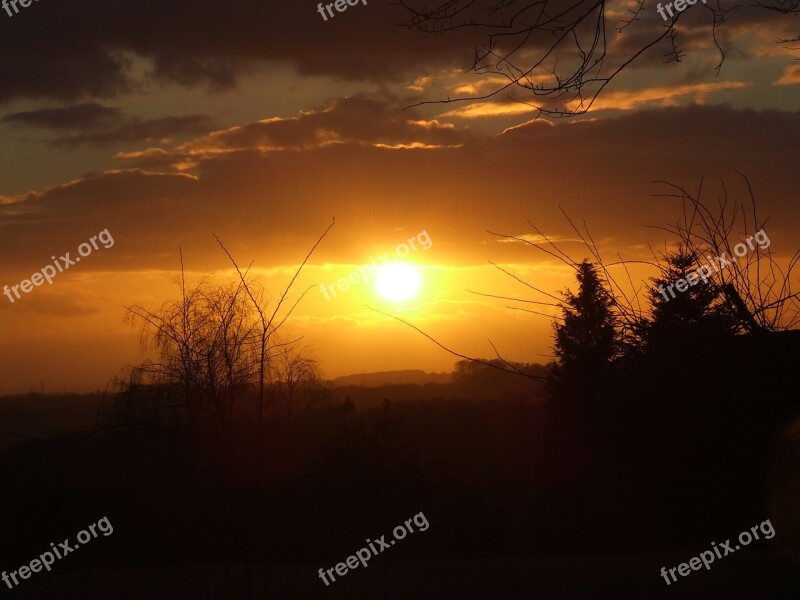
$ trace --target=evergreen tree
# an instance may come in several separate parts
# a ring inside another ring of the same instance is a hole
[[[660,276],[652,280],[654,286],[648,291],[651,307],[650,318],[642,323],[639,331],[643,349],[648,353],[660,354],[681,349],[685,351],[687,345],[706,344],[734,334],[738,331],[737,318],[721,296],[719,287],[715,281],[698,279],[683,292],[677,290],[673,285],[680,280],[687,278],[698,269],[697,255],[681,246],[677,251],[666,257],[666,264]],[[672,285],[672,294],[668,288]]]
[[[554,349],[558,360],[547,386],[549,401],[546,406],[547,428],[543,438],[543,454],[547,457],[548,477],[555,481],[570,481],[576,478],[587,477],[600,461],[607,460],[598,449],[605,447],[602,441],[610,415],[617,413],[609,403],[614,398],[612,368],[619,353],[619,348],[613,297],[605,288],[595,266],[585,259],[577,268],[578,292],[566,291],[563,295],[563,323],[554,323],[555,335]]]
[[[618,348],[612,297],[604,288],[595,266],[585,260],[578,266],[577,277],[579,287],[577,295],[569,291],[564,292],[563,323],[555,323],[555,353],[559,360],[559,368],[562,378],[582,380],[588,383],[595,383],[608,369],[613,359],[617,356]]]

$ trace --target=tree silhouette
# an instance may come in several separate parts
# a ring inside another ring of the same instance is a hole
[[[680,201],[681,218],[672,225],[655,227],[677,238],[678,245],[697,258],[696,269],[701,266],[701,258],[726,256],[730,264],[711,272],[708,279],[714,283],[714,289],[722,294],[736,314],[741,326],[748,331],[789,331],[800,325],[800,293],[794,291],[795,270],[800,262],[800,250],[796,251],[785,260],[777,260],[767,233],[768,219],[760,218],[754,193],[747,177],[737,171],[747,189],[745,199],[731,198],[726,185],[722,183],[723,194],[715,204],[709,205],[703,198],[703,180],[696,192],[691,192],[683,187],[666,182],[657,182],[669,187],[667,191],[656,196]],[[759,242],[752,250],[745,246],[744,241],[758,235],[763,234],[763,244]],[[744,256],[736,251],[736,246],[745,247]]]
[[[236,283],[215,284],[210,278],[204,278],[192,287],[187,287],[183,258],[181,253],[180,300],[167,302],[156,312],[139,305],[128,307],[126,317],[130,323],[142,323],[142,339],[159,353],[159,361],[133,368],[130,382],[123,382],[122,392],[141,389],[142,378],[149,377],[149,382],[180,390],[179,408],[184,408],[193,429],[209,415],[213,415],[211,432],[221,434],[225,470],[230,478],[225,487],[233,487],[236,449],[254,445],[241,435],[234,435],[233,412],[239,394],[246,395],[249,389],[258,388],[256,429],[256,471],[253,475],[257,483],[254,501],[257,507],[265,505],[265,400],[270,384],[284,400],[287,411],[301,390],[310,402],[312,389],[319,383],[319,366],[298,347],[299,339],[284,341],[277,335],[304,296],[314,285],[307,288],[289,305],[289,296],[300,274],[315,250],[335,223],[335,219],[313,245],[270,310],[263,291],[249,275],[249,268],[244,271],[218,237],[214,237],[239,276]],[[269,523],[266,511],[259,510],[245,534],[257,539],[258,552],[263,560],[264,589],[269,589],[269,556],[266,539]],[[249,597],[253,597],[253,571],[249,559],[246,564]],[[127,392],[119,396],[129,404],[137,401]],[[113,410],[111,414],[120,415],[120,410]],[[236,514],[244,514],[240,506]]]
[[[665,256],[665,264],[661,265],[661,276],[652,279],[653,285],[647,293],[651,308],[649,318],[642,320],[639,332],[641,344],[640,348],[646,352],[672,352],[679,349],[685,350],[687,344],[699,342],[705,343],[718,342],[723,338],[741,332],[741,328],[733,311],[721,293],[721,288],[715,281],[690,275],[696,272],[698,261],[697,253],[681,245],[678,250]],[[684,292],[675,288],[676,281],[690,279]]]
[[[605,289],[596,269],[587,259],[578,266],[576,276],[579,286],[577,295],[568,290],[564,294],[563,323],[554,322],[555,337],[554,350],[559,360],[558,369],[561,377],[583,382],[588,385],[595,385],[607,370],[618,353],[617,335],[613,310],[613,300]]]
[[[296,408],[301,408],[304,413],[323,400],[324,394],[321,369],[318,362],[312,357],[310,348],[294,344],[290,344],[277,354],[272,363],[275,398],[283,407],[287,416],[291,417]]]
[[[131,379],[122,383],[123,391],[130,392],[131,385],[149,383],[173,390],[168,402],[162,409],[180,413],[192,425],[198,425],[213,418],[223,429],[231,424],[236,392],[246,385],[254,382],[254,376],[258,371],[258,357],[255,351],[258,339],[257,322],[245,296],[241,284],[215,283],[207,277],[191,286],[187,286],[182,266],[180,281],[180,300],[165,302],[160,309],[152,311],[139,304],[129,307],[125,317],[130,324],[141,323],[142,347],[156,350],[157,361],[148,361],[132,370]]]

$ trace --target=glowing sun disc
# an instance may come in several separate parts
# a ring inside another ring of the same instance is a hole
[[[380,296],[388,300],[395,302],[401,302],[413,298],[418,292],[420,285],[420,279],[418,271],[412,266],[404,264],[392,264],[381,268],[378,273],[375,285],[376,289]]]

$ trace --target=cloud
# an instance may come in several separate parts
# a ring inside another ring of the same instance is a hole
[[[495,73],[479,79],[472,77],[440,89],[447,68],[467,68],[489,32],[508,31],[498,19],[494,28],[463,27],[439,36],[396,25],[408,20],[408,14],[393,3],[374,2],[347,11],[326,22],[320,18],[315,5],[298,2],[265,3],[261,0],[240,0],[233,9],[213,0],[171,0],[168,4],[155,0],[84,0],[68,5],[35,3],[17,18],[0,18],[0,103],[22,98],[43,98],[74,102],[89,98],[111,98],[130,91],[152,90],[152,82],[217,90],[234,88],[243,76],[286,66],[298,76],[329,76],[341,80],[396,84],[437,101],[456,88],[459,93],[487,93],[498,78]],[[609,3],[609,52],[603,66],[608,73],[663,31],[663,24],[653,10],[645,11],[635,24],[619,33],[613,30],[620,15],[632,5],[629,1]],[[678,40],[684,50],[716,52],[712,42],[708,8],[697,4],[682,12]],[[752,23],[781,24],[766,11],[744,9],[728,14],[725,26],[715,30],[720,40],[744,38]],[[551,34],[532,35],[514,59],[523,72],[536,60],[532,58],[553,43]],[[565,17],[597,5],[594,1],[547,0],[547,14],[559,14],[567,5],[575,7]],[[631,67],[663,67],[664,41],[633,62]],[[455,114],[467,118],[497,114],[506,115],[515,110],[499,103]],[[504,11],[480,11],[497,5],[495,0],[486,0],[471,7],[472,16],[500,19]],[[571,65],[577,50],[558,52],[560,70]],[[542,5],[534,1],[517,18],[534,20]],[[768,43],[766,38],[746,37],[743,53]],[[504,48],[522,39],[500,36],[495,52],[501,56]],[[90,144],[107,143],[89,136],[64,143]],[[134,134],[128,129],[115,133],[118,140],[128,139]],[[531,74],[535,82],[546,76],[538,71]],[[164,128],[166,123],[151,123],[152,129]],[[145,136],[156,140],[161,130]],[[172,126],[192,128],[185,122]],[[589,48],[592,39],[580,40]],[[555,67],[545,61],[543,69]]]
[[[384,148],[432,148],[462,144],[466,135],[456,130],[453,125],[433,120],[422,120],[415,111],[405,110],[400,102],[392,96],[374,97],[364,94],[359,94],[351,97],[336,99],[323,109],[305,112],[290,118],[271,118],[213,133],[201,139],[186,143],[181,149],[191,155],[204,155],[248,149],[263,151],[292,150],[305,150],[337,144],[352,143],[367,144]]]
[[[403,83],[411,73],[423,86],[425,71],[433,65],[461,65],[478,39],[472,32],[458,32],[441,38],[396,25],[405,17],[398,7],[374,1],[324,22],[316,11],[316,3],[241,0],[233,7],[214,0],[140,0],[134,3],[124,0],[86,0],[68,5],[36,3],[17,18],[0,18],[0,103],[22,97],[75,101],[85,97],[107,98],[141,88],[149,82],[176,83],[184,87],[205,86],[215,91],[234,87],[242,75],[278,65],[288,65],[301,75],[329,75],[345,80]]]
[[[511,238],[499,238],[495,241],[499,243],[510,243],[525,244],[546,245],[550,243],[585,243],[580,238],[557,235],[545,235],[526,233],[516,235]]]
[[[661,224],[675,216],[675,206],[662,199],[653,201],[653,180],[667,180],[694,187],[704,175],[711,180],[742,169],[752,180],[767,209],[788,224],[800,211],[792,202],[792,189],[777,173],[790,172],[800,125],[800,113],[740,110],[725,106],[688,106],[627,112],[613,118],[517,126],[498,136],[480,136],[460,127],[422,119],[411,111],[401,111],[393,98],[355,97],[337,99],[323,107],[291,117],[261,120],[178,145],[117,154],[122,161],[150,161],[152,168],[128,168],[87,176],[50,188],[16,196],[0,206],[0,269],[9,281],[20,281],[49,262],[49,256],[74,250],[91,235],[108,227],[117,244],[80,265],[80,273],[175,268],[179,246],[194,270],[228,268],[210,233],[217,233],[236,257],[262,268],[297,263],[335,215],[336,225],[314,258],[321,262],[354,262],[387,251],[374,243],[401,229],[412,232],[426,229],[435,241],[437,263],[463,265],[476,261],[521,262],[531,249],[522,244],[500,244],[484,231],[521,232],[528,218],[544,231],[565,241],[574,237],[558,207],[579,219],[585,218],[598,240],[613,231],[620,248],[647,243],[655,233],[641,228],[642,223]],[[415,143],[436,146],[428,149],[385,150]],[[177,174],[173,165],[193,161],[194,167]],[[337,143],[325,143],[316,132],[325,130]],[[793,234],[788,230],[775,233],[776,239]],[[264,152],[263,147],[285,150]]]
[[[13,113],[3,117],[2,122],[6,122],[44,129],[61,130],[92,128],[106,124],[110,121],[119,120],[123,115],[122,111],[116,108],[107,106],[97,103],[83,103],[59,108],[43,109]]]
[[[58,145],[76,146],[85,144],[98,145],[106,145],[124,142],[147,142],[200,134],[214,128],[215,122],[210,116],[198,114],[178,117],[174,116],[145,120],[133,118],[126,122],[105,130],[57,138],[54,143]]]
[[[242,77],[273,69],[296,76],[328,76],[345,81],[375,82],[381,86],[395,85],[436,102],[456,90],[456,95],[490,93],[506,79],[489,70],[485,76],[453,78],[448,74],[471,65],[476,45],[484,44],[488,28],[464,27],[441,37],[398,26],[408,17],[399,7],[377,1],[350,10],[325,23],[316,12],[316,5],[297,2],[266,3],[260,0],[240,0],[234,9],[210,0],[172,0],[166,4],[152,0],[83,0],[70,6],[34,4],[21,17],[0,19],[0,104],[21,98],[42,98],[73,102],[116,97],[129,91],[153,91],[157,84],[176,84],[188,88],[203,86],[213,90],[232,89]],[[214,128],[204,115],[167,115],[159,119],[120,123],[104,132],[94,128],[56,139],[53,143],[69,147],[147,141],[153,145],[165,138],[194,136]],[[603,68],[608,73],[659,34],[664,27],[655,11],[649,10],[621,34],[609,29],[607,56]],[[678,40],[684,50],[715,55],[707,8],[697,5],[682,12]],[[766,11],[743,11],[732,12],[717,35],[726,44],[726,34],[751,54],[771,40],[746,34],[749,24],[767,22]],[[77,123],[82,116],[92,127],[102,121],[102,104],[82,103],[61,114],[46,115],[48,108],[5,121],[39,127],[59,122]],[[480,119],[499,118],[502,126],[511,125],[510,119],[533,110],[524,105],[503,102],[499,101],[453,106],[446,118]],[[532,36],[514,60],[524,72],[552,41],[552,35]],[[632,62],[631,69],[650,67],[664,72],[665,41]],[[443,143],[439,139],[376,143],[397,148],[437,147]],[[252,130],[269,129],[265,147],[288,147],[276,139],[280,125],[269,127],[252,126]],[[632,3],[610,3],[608,24],[616,21]],[[547,13],[556,15],[568,0],[547,0]],[[575,55],[559,52],[558,70],[568,69]],[[548,73],[530,73],[533,83],[544,83]],[[516,89],[522,101],[543,100]],[[499,55],[508,43],[501,37],[495,50]],[[495,0],[475,4],[483,9],[496,4]],[[524,14],[533,19],[537,2]],[[578,10],[597,3],[579,2]],[[614,84],[603,93],[620,90]],[[541,65],[546,70],[555,66],[546,62]],[[335,134],[327,142],[337,143]]]
[[[427,86],[431,83],[433,77],[427,76],[422,76],[416,78],[412,83],[406,86],[406,89],[419,93],[423,92]]]
[[[487,101],[485,102],[473,102],[448,111],[441,115],[443,117],[452,117],[468,119],[514,115],[536,112],[536,108],[528,104],[522,102],[502,101]]]
[[[81,293],[77,299],[73,294],[56,293],[35,288],[32,292],[19,299],[15,299],[14,303],[9,302],[5,296],[0,296],[0,311],[9,310],[28,312],[43,315],[78,317],[89,316],[100,313],[100,309],[95,302],[95,298]]]
[[[780,78],[776,81],[774,85],[793,85],[800,84],[800,64],[795,64],[786,66]]]
[[[507,26],[496,22],[493,28],[476,28],[484,33],[494,32],[497,45],[478,69],[485,75],[479,80],[461,81],[447,88],[457,95],[485,96],[500,93],[493,99],[459,107],[445,114],[449,117],[460,118],[499,117],[535,111],[505,98],[510,93],[518,101],[559,112],[576,92],[574,81],[591,82],[584,85],[582,97],[590,99],[607,77],[628,61],[624,73],[633,75],[638,88],[658,77],[662,81],[665,74],[680,78],[683,83],[701,83],[715,74],[715,69],[725,57],[724,67],[749,84],[753,75],[742,76],[741,59],[746,59],[774,46],[774,39],[767,39],[767,33],[780,34],[786,30],[786,15],[777,16],[762,8],[743,10],[728,14],[723,25],[712,30],[709,20],[711,7],[697,6],[687,8],[674,28],[677,55],[672,55],[673,48],[663,21],[649,4],[624,30],[611,31],[622,24],[621,17],[629,17],[639,3],[629,0],[605,4],[605,34],[599,33],[605,43],[593,47],[594,19],[589,19],[584,28],[578,28],[577,37],[568,36],[550,53],[555,37],[536,33],[529,36],[521,18],[516,34],[507,30]],[[502,10],[491,10],[491,0],[478,0],[464,14],[479,14],[490,20],[503,14]],[[521,10],[543,10],[549,14],[558,13],[562,0],[547,0],[543,3],[519,3]],[[566,12],[597,10],[597,3],[570,2]],[[576,71],[588,49],[594,47],[596,53],[587,57],[587,71]],[[600,98],[620,89],[620,79],[600,92]],[[522,76],[524,87],[514,85],[506,88],[511,74]],[[566,94],[546,94],[543,90],[556,89],[568,82]],[[567,108],[574,108],[579,101],[567,103]]]
[[[494,76],[487,76],[480,79],[466,83],[457,84],[453,91],[454,93],[472,96],[482,95],[496,90],[508,84],[510,80],[506,77]]]
[[[198,167],[198,162],[188,154],[175,151],[168,151],[162,148],[155,147],[139,151],[119,152],[113,157],[122,160],[129,161],[127,166],[133,166],[141,169],[159,171],[165,169],[179,171],[185,171]]]
[[[724,81],[718,82],[663,86],[607,92],[599,97],[592,105],[594,111],[606,109],[629,110],[655,106],[664,107],[675,106],[679,104],[678,98],[685,97],[701,105],[709,94],[720,91],[747,87],[749,83],[741,81]],[[579,107],[579,101],[569,103],[570,108],[575,109]]]
[[[133,116],[127,116],[118,108],[105,106],[98,103],[82,103],[69,106],[13,113],[3,117],[2,122],[55,131],[73,133],[63,133],[51,140],[52,145],[63,146],[96,145],[101,146],[112,144],[169,140],[172,136],[182,137],[198,135],[207,132],[215,127],[215,121],[207,115],[170,116],[146,120]]]
[[[594,111],[605,109],[630,110],[656,106],[665,107],[678,105],[682,102],[691,101],[702,104],[708,95],[715,92],[746,87],[749,83],[740,81],[717,82],[661,86],[605,92],[597,98],[591,106]],[[489,118],[538,112],[537,108],[525,101],[501,100],[475,102],[457,107],[442,114],[441,117],[468,119]],[[592,96],[588,96],[582,105],[578,99],[566,103],[567,109],[574,110],[587,107]],[[530,102],[537,102],[534,98]]]

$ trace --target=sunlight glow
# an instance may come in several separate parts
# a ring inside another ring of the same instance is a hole
[[[388,300],[395,302],[401,302],[413,298],[418,292],[420,285],[420,277],[417,269],[411,265],[405,264],[393,264],[381,268],[378,273],[375,285],[376,289],[380,296]]]

